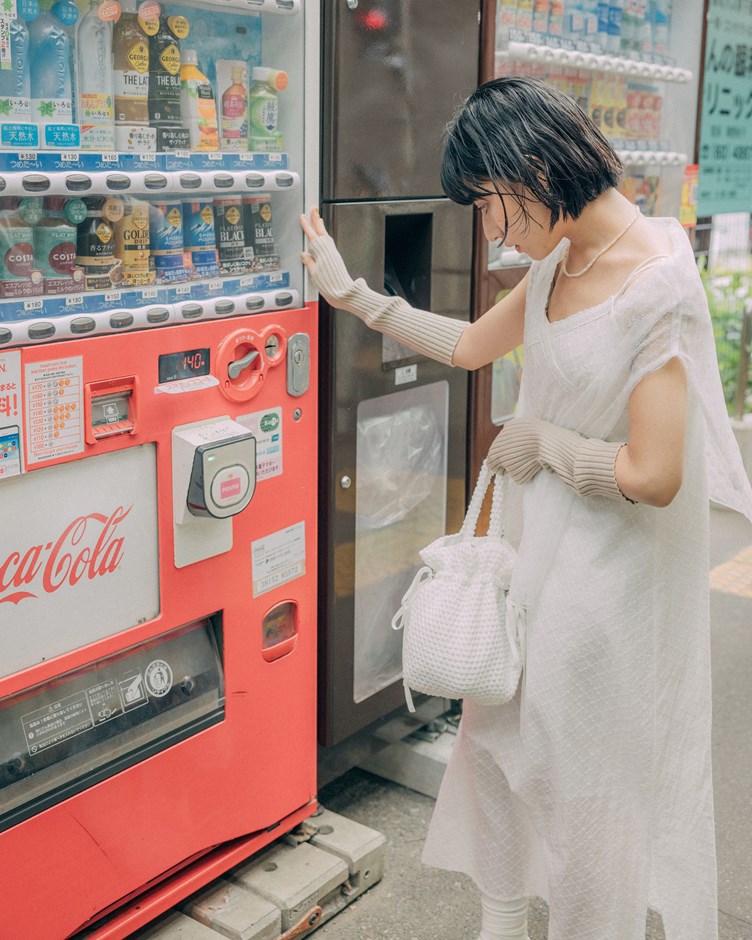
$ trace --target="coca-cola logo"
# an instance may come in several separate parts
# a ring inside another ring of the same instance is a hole
[[[13,275],[20,277],[28,277],[31,273],[32,264],[34,259],[33,246],[27,242],[18,242],[9,248],[5,254],[4,259],[4,264],[7,270]]]
[[[50,595],[66,586],[73,587],[81,581],[91,581],[116,571],[123,558],[124,537],[117,529],[133,508],[119,506],[109,516],[99,513],[78,516],[69,523],[56,540],[31,546],[25,549],[12,551],[0,564],[0,604],[8,602],[17,604],[26,599],[38,598],[40,591]]]
[[[49,259],[50,267],[56,272],[62,274],[71,274],[75,265],[77,251],[76,246],[71,242],[62,242],[54,247],[49,255]]]

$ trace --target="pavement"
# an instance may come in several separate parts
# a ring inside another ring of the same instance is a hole
[[[713,721],[713,749],[719,896],[719,940],[752,940],[752,527],[737,514],[714,508],[711,512],[711,636],[714,714]],[[382,832],[387,838],[384,879],[312,934],[315,940],[475,940],[480,925],[478,891],[466,876],[422,866],[420,856],[434,799],[363,770],[354,769],[325,786],[319,794],[324,807]],[[530,940],[546,940],[548,909],[541,899],[532,899],[529,922]],[[646,940],[665,940],[660,915],[649,911],[646,927]]]

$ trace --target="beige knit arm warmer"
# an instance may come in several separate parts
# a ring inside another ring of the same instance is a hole
[[[618,487],[615,472],[616,457],[625,442],[610,442],[582,436],[578,433],[536,418],[523,418],[507,422],[491,446],[488,457],[490,469],[498,471],[504,468],[516,482],[525,483],[544,467],[555,473],[582,497],[596,495],[618,500],[627,499]]]
[[[351,312],[372,328],[404,343],[420,353],[447,365],[452,365],[452,354],[467,323],[414,308],[400,297],[388,297],[371,290],[363,279],[352,279],[331,236],[327,235],[311,239],[308,250],[315,263],[309,270],[313,283],[331,306]]]

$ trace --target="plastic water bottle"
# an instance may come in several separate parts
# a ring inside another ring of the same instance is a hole
[[[115,146],[114,129],[114,94],[112,60],[113,19],[104,19],[101,13],[103,0],[91,0],[90,8],[79,24],[77,35],[78,69],[77,77],[78,107],[77,119],[81,127],[81,148],[91,150],[113,150]]]
[[[34,20],[29,29],[30,41],[30,88],[32,120],[42,125],[55,123],[64,124],[72,123],[72,99],[71,50],[69,37],[63,22],[45,0],[38,18]]]
[[[29,38],[29,31],[25,22],[19,18],[11,21],[10,32],[11,68],[0,70],[0,116],[4,121],[19,122],[28,122],[30,118]]]

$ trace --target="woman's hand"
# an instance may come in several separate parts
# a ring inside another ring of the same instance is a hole
[[[299,221],[308,240],[308,251],[301,252],[301,258],[316,288],[332,307],[341,307],[343,302],[351,293],[354,283],[337,248],[316,208],[311,208],[309,218],[302,214]]]
[[[515,419],[505,423],[489,449],[488,458],[488,466],[494,472],[506,471],[516,483],[526,483],[536,475],[543,467],[540,455],[539,442],[539,431],[537,419]]]

